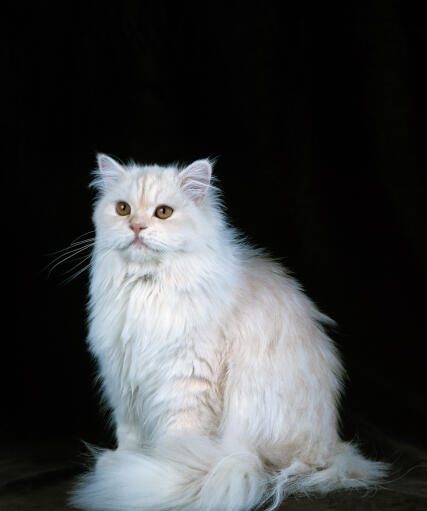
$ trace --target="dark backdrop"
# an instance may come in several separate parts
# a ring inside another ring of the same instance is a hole
[[[345,435],[360,435],[361,424],[367,423],[385,435],[425,445],[426,404],[425,395],[425,291],[426,279],[425,210],[426,126],[425,18],[415,2],[370,2],[369,7],[352,2],[329,8],[323,3],[259,3],[257,7],[230,1],[227,8],[204,2],[53,2],[18,3],[4,49],[8,62],[4,79],[11,87],[4,97],[8,133],[16,134],[6,149],[13,162],[4,169],[6,180],[3,220],[11,235],[4,238],[3,256],[15,263],[15,274],[2,269],[15,286],[16,317],[3,341],[3,374],[6,378],[1,429],[32,439],[63,434],[98,442],[106,430],[93,385],[94,366],[85,349],[87,273],[63,286],[72,263],[59,266],[49,275],[44,268],[54,257],[51,253],[67,246],[72,240],[90,230],[92,193],[87,187],[97,151],[143,162],[187,162],[207,156],[218,156],[216,168],[231,219],[255,243],[283,260],[322,310],[338,321],[335,337],[349,373],[343,418]]]

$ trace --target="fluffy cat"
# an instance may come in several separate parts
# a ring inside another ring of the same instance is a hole
[[[290,494],[324,493],[341,488],[365,488],[378,482],[385,474],[385,464],[364,459],[355,446],[341,440],[337,431],[337,408],[343,372],[337,351],[321,325],[330,322],[303,293],[297,282],[263,253],[248,246],[225,222],[216,188],[211,184],[211,161],[198,160],[186,168],[130,165],[125,167],[106,155],[99,155],[94,185],[100,190],[94,213],[96,234],[91,273],[89,346],[98,363],[105,398],[112,411],[119,448],[99,452],[93,470],[84,476],[75,489],[71,504],[84,510],[140,511],[163,510],[208,511],[243,511],[269,501],[271,510]]]

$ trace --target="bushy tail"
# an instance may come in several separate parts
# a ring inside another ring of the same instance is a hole
[[[362,455],[354,445],[342,441],[329,456],[324,466],[318,467],[310,467],[300,462],[296,461],[289,466],[275,474],[270,482],[271,486],[270,495],[272,503],[268,510],[275,509],[283,499],[290,495],[300,495],[323,494],[338,490],[359,489],[370,489],[378,487],[385,478],[389,468],[387,463],[368,460]]]
[[[267,492],[267,478],[259,458],[248,451],[225,451],[222,446],[205,437],[171,439],[153,452],[118,450],[114,451],[106,450],[99,455],[93,471],[83,476],[74,492],[70,502],[72,506],[85,510],[114,511],[152,511],[156,510],[209,511],[237,511],[248,510],[256,506],[264,499]]]
[[[223,445],[205,437],[170,439],[152,451],[107,450],[99,454],[93,471],[83,477],[74,492],[70,503],[75,507],[90,511],[247,511],[269,500],[271,504],[269,510],[275,509],[283,499],[290,495],[322,494],[341,489],[374,488],[386,475],[387,464],[366,460],[354,446],[348,443],[339,443],[322,466],[314,467],[297,460],[282,470],[268,474],[258,456],[248,450],[226,449]]]

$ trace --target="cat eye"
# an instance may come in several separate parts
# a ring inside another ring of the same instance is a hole
[[[121,216],[126,216],[130,214],[131,210],[131,208],[129,204],[123,201],[118,201],[116,204],[116,213]]]
[[[161,219],[165,219],[171,216],[173,212],[173,210],[171,207],[164,205],[160,205],[162,206],[158,206],[155,211],[155,216]]]

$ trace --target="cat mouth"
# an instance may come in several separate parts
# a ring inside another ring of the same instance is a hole
[[[148,248],[148,246],[144,241],[139,238],[135,238],[129,245],[131,247],[133,247],[139,249],[144,248],[142,247]]]

